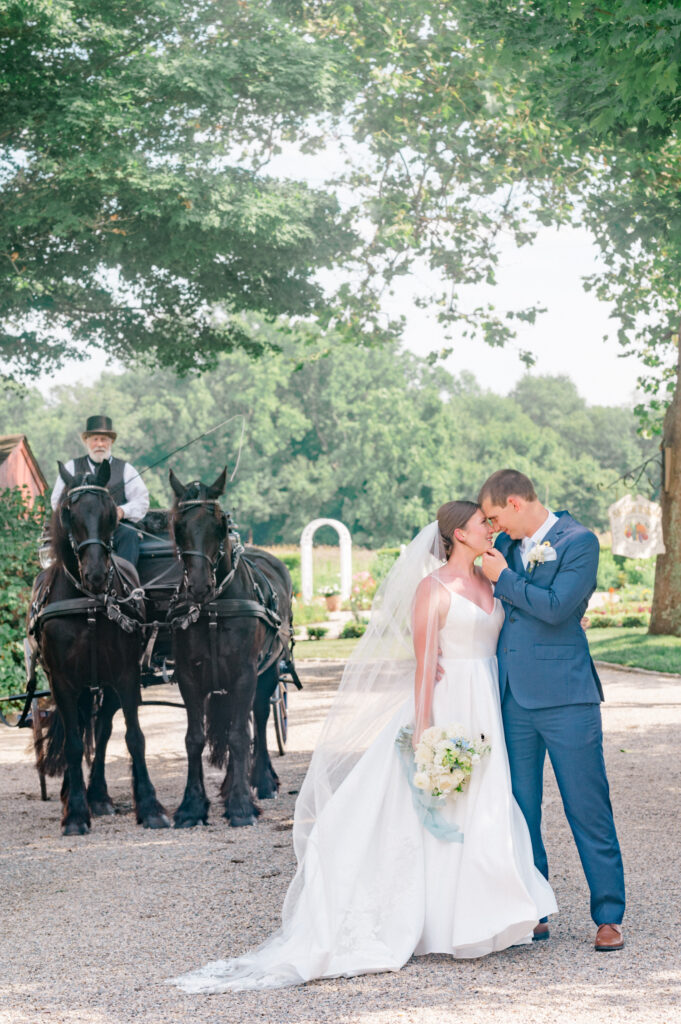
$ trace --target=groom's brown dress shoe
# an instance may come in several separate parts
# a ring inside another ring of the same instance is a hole
[[[598,927],[595,943],[595,951],[615,951],[623,948],[624,944],[621,927],[616,924],[603,924]]]
[[[549,926],[547,922],[540,922],[533,928],[533,941],[547,940],[550,937]]]

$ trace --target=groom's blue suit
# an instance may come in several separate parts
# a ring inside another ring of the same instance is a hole
[[[558,512],[558,520],[544,537],[556,552],[556,559],[524,569],[518,543],[502,532],[495,543],[508,562],[495,585],[495,595],[504,602],[506,615],[498,646],[499,678],[505,731],[514,795],[528,823],[536,867],[548,878],[548,863],[541,833],[541,812],[544,760],[548,750],[570,826],[572,830],[591,893],[591,913],[596,924],[620,924],[625,908],[624,880],[621,856],[613,819],[603,755],[600,703],[603,693],[580,622],[596,584],[599,549],[598,539],[566,512]]]

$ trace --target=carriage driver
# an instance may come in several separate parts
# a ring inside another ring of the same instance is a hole
[[[133,524],[143,518],[149,508],[149,494],[144,482],[131,464],[112,456],[112,445],[117,436],[110,418],[101,414],[87,418],[86,428],[81,436],[87,450],[87,454],[71,460],[64,465],[70,474],[96,473],[99,465],[105,458],[111,464],[111,473],[108,488],[116,504],[119,523],[113,535],[113,547],[117,555],[136,566],[139,553],[139,535]],[[52,509],[56,508],[65,485],[59,475],[51,496]]]

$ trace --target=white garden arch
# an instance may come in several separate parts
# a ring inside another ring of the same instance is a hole
[[[308,603],[313,598],[313,536],[321,526],[331,526],[337,533],[339,538],[340,552],[340,587],[342,600],[348,600],[351,594],[352,564],[351,548],[352,544],[350,532],[344,524],[337,520],[321,518],[309,522],[302,532],[300,544],[301,552],[301,578],[303,602]]]

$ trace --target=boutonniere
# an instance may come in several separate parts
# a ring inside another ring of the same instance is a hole
[[[551,545],[549,541],[544,541],[543,543],[535,545],[530,551],[528,555],[528,568],[530,573],[538,563],[541,564],[556,560],[557,556],[555,549]]]

